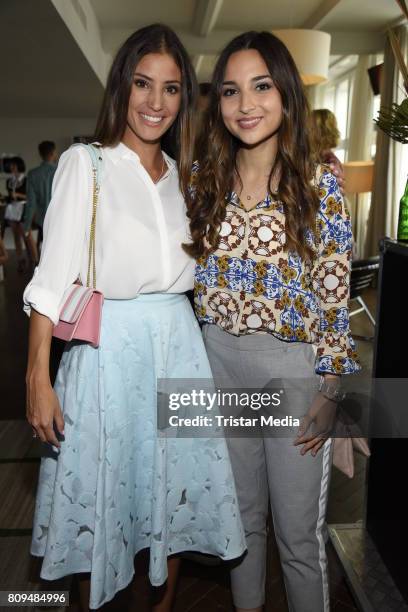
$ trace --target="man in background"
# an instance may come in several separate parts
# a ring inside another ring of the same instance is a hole
[[[27,178],[27,198],[26,209],[24,217],[24,232],[27,248],[34,264],[38,264],[40,244],[42,243],[44,218],[51,198],[51,192],[53,179],[56,168],[57,154],[55,142],[50,141],[42,141],[38,147],[39,153],[42,159],[42,163],[37,167],[29,171]],[[38,230],[38,234],[37,245],[34,241],[31,230],[32,227]]]

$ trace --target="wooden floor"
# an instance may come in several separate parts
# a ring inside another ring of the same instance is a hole
[[[75,581],[69,576],[55,583],[40,581],[39,574],[42,560],[29,555],[30,538],[41,443],[32,439],[30,427],[25,420],[24,381],[27,341],[28,318],[22,311],[22,291],[31,276],[30,272],[18,274],[13,253],[5,270],[5,279],[0,285],[0,492],[2,502],[0,508],[0,591],[19,587],[29,590],[66,588],[70,590],[71,604],[69,610],[78,610],[78,595]],[[208,566],[184,558],[174,612],[226,612],[232,610],[227,564]],[[356,475],[352,481],[333,468],[327,518],[329,523],[354,523],[362,519],[364,510],[365,461],[356,455]],[[148,610],[149,589],[145,576],[147,556],[142,553],[135,560],[135,577],[132,583],[101,610],[128,610],[143,612]],[[271,612],[285,612],[287,608],[284,588],[272,525],[270,525],[267,597],[266,611]],[[334,550],[329,543],[328,548],[332,612],[357,611]],[[367,318],[362,314],[352,318],[352,332],[364,335],[373,334]],[[371,342],[360,342],[357,347],[366,368],[371,369],[372,347]],[[367,296],[367,302],[373,313],[375,307],[375,292],[371,289]]]

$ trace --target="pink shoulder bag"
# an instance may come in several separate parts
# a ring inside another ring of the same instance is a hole
[[[64,294],[58,324],[54,326],[53,336],[66,341],[77,340],[89,343],[95,348],[99,347],[102,309],[104,298],[102,293],[96,290],[95,240],[96,224],[96,216],[99,190],[100,166],[101,157],[98,149],[93,145],[85,145],[91,155],[93,170],[93,190],[92,215],[90,233],[87,280],[86,287],[77,281],[68,287]],[[92,265],[92,288],[90,285],[91,267]]]

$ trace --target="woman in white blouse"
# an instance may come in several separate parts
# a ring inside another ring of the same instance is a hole
[[[246,550],[227,449],[224,438],[168,438],[157,436],[156,391],[158,378],[212,378],[199,328],[184,292],[193,286],[194,260],[184,253],[181,244],[189,240],[185,201],[191,165],[192,124],[196,87],[194,73],[184,48],[169,27],[154,25],[137,31],[124,43],[113,62],[95,136],[101,147],[102,169],[96,226],[96,258],[97,288],[105,295],[99,348],[75,341],[66,345],[54,388],[50,385],[49,358],[53,325],[58,322],[64,292],[77,278],[86,279],[92,197],[92,166],[86,148],[74,146],[61,156],[44,225],[44,242],[39,264],[24,294],[25,310],[31,315],[27,386],[27,419],[47,447],[41,462],[30,554],[44,557],[40,577],[51,580],[70,574],[80,574],[82,608],[98,608],[129,584],[134,574],[134,556],[140,549],[150,549],[150,582],[157,587],[167,582],[152,610],[170,610],[178,565],[177,553],[190,550],[216,555],[224,559],[237,558]],[[172,144],[176,162],[165,152]]]

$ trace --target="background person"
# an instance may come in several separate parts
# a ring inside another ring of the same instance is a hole
[[[7,205],[1,230],[1,237],[3,240],[7,225],[12,229],[17,259],[18,272],[22,272],[26,266],[26,261],[23,250],[24,240],[23,222],[24,218],[26,198],[27,181],[25,173],[25,164],[23,158],[16,156],[10,159],[10,169],[11,177],[8,178],[6,183],[7,195]]]
[[[335,115],[328,109],[315,109],[310,114],[310,131],[312,152],[315,156],[318,162],[327,162],[328,155],[334,155],[334,151],[338,146],[340,138],[340,133]]]
[[[53,180],[56,169],[57,153],[55,143],[51,141],[43,141],[38,145],[38,149],[42,162],[39,166],[30,170],[27,176],[27,203],[26,203],[23,227],[27,245],[34,263],[37,264],[39,259],[39,249],[43,239],[43,225],[46,212],[51,199],[52,185]],[[34,223],[38,233],[38,238],[36,244],[33,238],[31,229]]]

